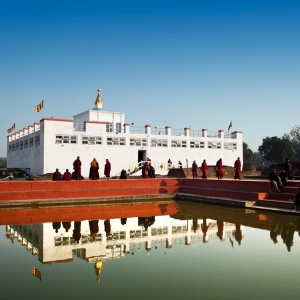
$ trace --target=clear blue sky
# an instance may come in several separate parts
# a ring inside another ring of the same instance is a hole
[[[149,122],[154,127],[163,127],[167,125],[179,129],[190,126],[194,129],[206,128],[210,131],[226,130],[232,119],[233,125],[232,130],[244,131],[244,140],[254,152],[266,136],[281,136],[300,123],[300,1],[230,0],[166,1],[162,0],[56,1],[28,1],[0,0],[0,99],[1,103],[0,118],[0,156],[6,157],[6,147],[7,129],[15,122],[17,131],[45,117],[63,118],[70,119],[76,114],[94,107],[98,86],[101,86],[104,110],[125,112],[127,122],[142,126]],[[33,107],[43,100],[45,107],[39,114],[34,113]]]

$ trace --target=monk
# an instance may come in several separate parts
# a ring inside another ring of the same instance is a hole
[[[80,158],[78,155],[77,158],[73,163],[73,168],[75,172],[75,179],[77,180],[79,180],[83,179],[81,177],[81,163]]]
[[[111,164],[107,158],[106,161],[106,162],[104,170],[104,174],[108,180],[109,178],[110,180],[111,165]]]
[[[216,175],[218,179],[222,179],[224,175],[223,170],[222,160],[221,158],[217,161],[216,166]]]
[[[241,164],[240,157],[238,157],[234,164],[235,172],[234,178],[235,180],[237,179],[241,180],[240,176],[241,170]]]
[[[66,169],[66,171],[63,176],[62,179],[62,180],[67,181],[71,181],[72,177],[71,172],[70,174],[69,169]]]
[[[95,157],[91,163],[89,178],[93,180],[99,179],[99,174],[98,169],[99,171],[99,165]]]
[[[205,159],[204,159],[201,166],[202,174],[202,179],[207,179],[207,173],[208,167]]]
[[[55,169],[57,170],[53,173],[52,180],[55,181],[60,181],[61,179],[61,172],[60,174],[59,169]]]
[[[197,180],[198,176],[198,169],[197,171],[198,167],[198,166],[195,160],[194,159],[192,166],[192,172],[193,178],[196,178]]]

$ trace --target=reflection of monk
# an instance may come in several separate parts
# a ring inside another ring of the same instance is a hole
[[[90,220],[89,223],[90,231],[90,235],[93,239],[94,241],[96,237],[96,236],[99,231],[99,227],[98,224],[99,220]]]
[[[111,228],[110,219],[104,221],[104,226],[106,234],[106,236],[110,236],[111,234]]]
[[[151,216],[149,217],[138,217],[138,225],[140,226],[144,226],[145,230],[149,229],[147,228],[154,224],[155,220],[155,216]]]
[[[197,230],[199,225],[198,224],[198,218],[197,217],[193,217],[193,225],[192,225],[194,233],[196,233]]]
[[[81,236],[81,222],[79,221],[75,221],[74,224],[73,237],[77,243],[79,243]]]
[[[236,224],[235,236],[235,240],[237,241],[239,245],[241,245],[242,235],[241,226],[240,224]]]
[[[286,245],[288,251],[290,252],[293,244],[293,240],[295,228],[294,224],[283,224],[283,226],[281,236],[283,241]]]
[[[121,224],[124,225],[127,223],[127,218],[121,218]]]
[[[203,218],[203,221],[201,225],[201,229],[203,233],[203,243],[208,243],[207,233],[209,228],[209,226],[207,224],[207,219],[205,218]]]
[[[71,227],[71,222],[62,222],[64,229],[65,227],[66,232],[68,232],[68,231]]]
[[[61,222],[53,222],[52,224],[54,230],[55,228],[55,232],[58,233],[58,231],[61,227]]]
[[[223,236],[224,226],[224,222],[222,221],[217,220],[217,224],[218,230],[217,235],[222,241],[225,240]]]

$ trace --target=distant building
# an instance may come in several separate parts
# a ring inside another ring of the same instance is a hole
[[[147,157],[151,158],[151,162],[158,174],[168,171],[168,159],[172,160],[172,167],[176,167],[179,160],[183,163],[183,167],[190,166],[194,159],[201,166],[202,159],[206,159],[208,165],[214,165],[220,157],[223,161],[223,165],[233,166],[237,157],[243,157],[243,133],[239,131],[225,134],[223,129],[213,133],[206,129],[198,130],[192,130],[188,127],[183,129],[173,129],[169,126],[162,128],[152,127],[149,123],[141,128],[125,122],[125,113],[104,111],[99,87],[95,103],[95,108],[78,114],[71,119],[46,118],[12,134],[7,137],[7,168],[30,168],[31,175],[39,175],[54,172],[57,167],[63,172],[67,168],[72,170],[73,162],[79,155],[82,163],[82,176],[88,177],[91,160],[96,158],[100,166],[100,176],[103,176],[104,166],[106,157],[110,160],[112,167],[111,176],[119,176],[122,169],[130,172],[139,167],[140,162],[146,161]]]

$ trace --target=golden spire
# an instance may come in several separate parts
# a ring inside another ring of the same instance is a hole
[[[95,101],[95,107],[98,109],[102,109],[103,105],[103,101],[102,101],[100,93],[101,93],[101,90],[99,86],[97,90],[98,94]]]
[[[97,277],[97,284],[100,285],[100,276],[102,269],[102,262],[96,262],[94,265],[95,270]]]

